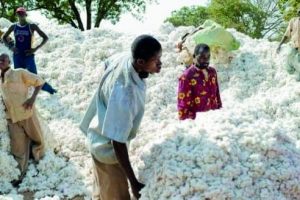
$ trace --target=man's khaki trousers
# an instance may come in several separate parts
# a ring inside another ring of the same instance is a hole
[[[93,200],[130,200],[130,197],[128,185],[127,178],[120,165],[118,164],[105,164],[100,162],[93,157],[93,171],[94,175],[93,192]]]
[[[18,163],[21,174],[21,179],[26,172],[28,166],[28,162],[31,150],[35,161],[39,160],[43,157],[44,153],[44,143],[42,131],[38,120],[36,114],[33,114],[33,116],[25,120],[14,123],[8,118],[8,129],[10,134],[11,144],[11,151],[14,157]]]

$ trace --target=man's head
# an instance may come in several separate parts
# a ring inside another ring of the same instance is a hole
[[[158,40],[157,40],[153,37],[149,35],[141,35],[136,38],[133,42],[131,48],[132,55],[134,62],[134,66],[137,71],[141,77],[142,78],[147,78],[149,74],[158,73],[160,72],[161,66],[162,65],[161,61],[162,49],[161,45]]]
[[[208,45],[204,44],[198,44],[195,48],[193,58],[194,56],[194,63],[195,63],[197,67],[202,68],[207,68],[209,66],[210,56],[210,49]]]
[[[0,54],[0,70],[4,70],[8,68],[9,68],[10,64],[10,59],[8,55],[4,53]]]
[[[16,10],[16,14],[18,18],[20,23],[21,23],[26,21],[27,13],[26,9],[24,7],[20,7]]]

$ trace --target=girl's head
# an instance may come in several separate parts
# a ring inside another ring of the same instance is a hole
[[[207,68],[209,66],[210,56],[210,49],[208,45],[206,44],[198,44],[195,48],[193,58],[194,56],[194,62],[197,67],[202,68]]]
[[[25,8],[24,7],[20,7],[16,10],[16,14],[18,18],[20,23],[22,23],[26,22],[27,12]]]
[[[133,62],[135,68],[142,78],[144,78],[148,77],[149,73],[151,74],[155,73],[159,73],[161,68],[162,63],[161,62],[162,49],[161,45],[158,40],[157,40],[153,37],[149,35],[142,35],[138,37],[137,37],[132,44],[131,49],[132,55],[134,62],[134,64]]]
[[[8,55],[4,53],[3,52],[0,56],[0,70],[4,70],[8,68],[9,68],[10,64],[10,59]]]

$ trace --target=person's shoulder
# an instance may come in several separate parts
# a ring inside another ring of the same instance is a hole
[[[35,23],[28,23],[28,25],[29,25],[31,29],[37,29],[38,27],[39,26]]]
[[[14,23],[10,25],[9,29],[13,30],[17,25],[17,23]]]
[[[19,68],[17,69],[12,69],[10,70],[14,73],[27,73],[29,72],[25,69]]]
[[[188,79],[194,78],[193,77],[196,72],[197,72],[197,68],[193,65],[191,65],[185,70],[184,71],[182,75],[183,76]]]
[[[209,72],[213,73],[217,73],[217,71],[214,67],[210,66],[208,68]]]
[[[119,53],[112,55],[106,59],[105,58],[104,64],[105,62],[105,67],[107,68],[111,65],[115,65],[120,63],[125,60],[129,60],[131,57],[129,56],[131,55],[126,52],[122,52],[124,53]]]
[[[20,75],[28,75],[33,74],[27,70],[22,68],[17,68],[19,69],[12,69],[12,72]]]
[[[26,73],[24,69],[17,69],[11,68],[9,74],[10,74],[14,76],[21,76],[24,74],[22,73]]]

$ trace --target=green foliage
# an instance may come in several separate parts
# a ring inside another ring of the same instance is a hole
[[[209,5],[206,7],[198,6],[190,7],[184,7],[177,11],[173,11],[171,17],[165,20],[172,23],[175,26],[184,26],[189,25],[198,26],[203,23],[206,19],[212,19],[226,28],[234,28],[250,36],[255,38],[270,37],[277,34],[281,31],[281,25],[283,21],[282,16],[277,5],[277,0],[211,0]]]
[[[278,7],[279,5],[280,11],[283,15],[285,20],[288,21],[292,18],[297,16],[297,10],[300,9],[300,1],[298,0],[279,0]]]
[[[209,18],[209,15],[206,7],[198,6],[194,6],[190,7],[184,7],[177,11],[173,11],[171,17],[168,18],[164,21],[172,23],[175,26],[196,26],[196,27],[202,24],[205,20]]]
[[[126,12],[130,12],[139,19],[140,14],[144,12],[146,5],[146,1],[151,2],[156,0],[50,0],[31,0],[27,1],[21,0],[0,0],[1,10],[0,17],[4,17],[13,20],[15,19],[14,14],[15,9],[20,6],[24,6],[30,10],[42,10],[42,13],[47,17],[53,19],[57,19],[59,23],[68,23],[77,28],[83,30],[92,28],[92,22],[95,27],[99,27],[102,20],[106,19],[111,21],[112,23],[116,23],[120,19],[120,15]],[[83,9],[85,9],[87,16],[86,29],[83,25],[82,18],[81,14]]]
[[[249,2],[244,0],[212,0],[211,4],[208,9],[211,17],[213,19],[218,23],[222,25],[227,28],[234,28],[241,32],[246,33],[251,36],[257,38],[262,37],[262,32],[264,27],[264,23],[263,23],[266,19],[266,13],[262,9],[255,6]]]
[[[15,11],[18,7],[22,6],[31,7],[31,6],[33,2],[32,0],[0,0],[0,17],[3,17],[8,19],[12,21],[16,20]]]

